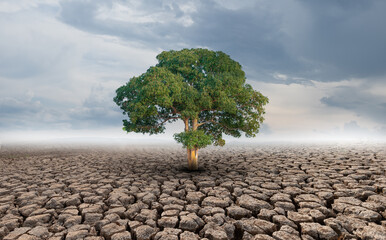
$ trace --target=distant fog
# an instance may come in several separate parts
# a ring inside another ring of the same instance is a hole
[[[25,144],[40,145],[105,145],[112,146],[141,145],[149,146],[156,145],[166,145],[170,146],[181,147],[181,145],[174,141],[173,134],[180,131],[170,131],[170,128],[165,134],[153,135],[147,135],[131,133],[127,134],[120,129],[107,129],[109,130],[91,131],[86,131],[82,130],[76,131],[31,131],[21,132],[23,131],[4,132],[0,133],[0,145],[21,145]],[[370,134],[362,132],[346,132],[341,133],[325,133],[303,134],[297,134],[277,135],[273,133],[268,134],[264,133],[259,134],[254,138],[245,138],[247,137],[236,138],[225,136],[226,145],[243,145],[271,143],[319,143],[340,142],[344,143],[359,142],[369,143],[374,142],[386,142],[386,137],[381,134]]]

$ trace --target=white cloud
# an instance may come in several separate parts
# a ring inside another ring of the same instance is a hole
[[[176,5],[177,3],[179,7],[184,13],[194,13],[198,11],[197,8],[198,5],[200,4],[199,1],[175,1]]]
[[[190,15],[191,14],[197,11],[197,10],[193,2],[189,2],[167,1],[163,1],[160,8],[148,8],[148,6],[144,4],[140,1],[131,0],[123,4],[118,2],[114,2],[110,5],[103,5],[99,7],[96,13],[96,18],[100,20],[111,20],[129,23],[140,24],[155,24],[153,23],[164,24],[174,22],[178,23],[186,27],[191,26],[194,22]],[[182,12],[182,16],[177,16],[176,11]]]
[[[3,0],[1,1],[0,2],[0,12],[7,13],[13,13],[17,12],[31,8],[35,8],[42,4],[47,5],[54,6],[58,6],[59,4],[59,0],[9,0]]]
[[[386,76],[383,77],[383,78],[370,84],[367,83],[366,80],[361,79],[363,84],[363,81],[365,86],[362,87],[365,92],[376,97],[380,99],[384,99],[384,100],[386,104]]]
[[[138,11],[135,5],[133,6],[129,6],[114,2],[111,7],[107,6],[103,6],[98,9],[96,17],[102,20],[114,20],[127,22],[134,23],[153,23],[158,22],[162,23],[166,18],[170,18],[166,15],[162,16],[160,13],[147,14],[143,11]],[[131,1],[132,3],[137,1]]]
[[[274,78],[280,80],[284,80],[284,81],[288,79],[288,76],[284,74],[276,73],[274,73],[273,76]]]

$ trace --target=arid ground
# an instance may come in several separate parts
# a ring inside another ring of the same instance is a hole
[[[186,170],[186,151],[178,147],[99,147],[87,148],[83,147],[41,148],[3,146],[0,151],[0,239],[110,239],[114,240],[135,239],[139,240],[150,239],[222,239],[284,239],[386,239],[386,144],[310,145],[276,145],[230,146],[203,149],[199,153],[200,171],[190,172]]]

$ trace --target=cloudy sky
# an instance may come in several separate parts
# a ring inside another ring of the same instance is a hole
[[[17,139],[82,137],[123,138],[134,138],[139,136],[125,134],[121,129],[122,114],[112,100],[118,87],[156,63],[155,55],[165,50],[202,47],[225,52],[242,65],[250,84],[269,98],[265,123],[261,130],[260,139],[288,139],[301,136],[308,138],[369,137],[384,137],[386,133],[386,1],[341,0],[337,1],[253,0],[110,0],[1,0],[0,6],[0,141],[4,142]],[[168,129],[168,133],[181,131],[178,125]]]

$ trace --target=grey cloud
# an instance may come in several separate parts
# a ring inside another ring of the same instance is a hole
[[[29,114],[38,112],[42,104],[38,101],[32,101],[28,99],[24,99],[24,100],[14,98],[6,97],[4,98],[0,98],[0,116],[3,116],[2,117],[14,114]]]
[[[191,36],[198,36],[200,44],[204,45],[209,41],[213,47],[218,46],[229,51],[240,59],[245,59],[245,65],[249,68],[254,68],[258,72],[271,72],[275,71],[293,76],[324,81],[333,81],[355,77],[372,77],[386,74],[386,70],[383,65],[386,60],[386,48],[384,44],[386,40],[386,30],[381,23],[386,21],[385,11],[386,3],[381,1],[292,1],[266,1],[257,3],[254,7],[234,11],[222,9],[213,12],[214,8],[209,8],[197,17],[199,24],[192,26]]]
[[[283,35],[279,30],[279,23],[275,20],[275,16],[269,13],[265,14],[256,9],[243,9],[236,11],[213,6],[207,6],[194,17],[196,22],[191,28],[186,30],[186,38],[191,40],[196,45],[208,46],[213,49],[223,50],[229,54],[236,60],[240,62],[245,68],[249,77],[256,78],[259,80],[267,80],[277,82],[270,74],[277,71],[286,73],[293,69],[299,68],[300,66],[297,60],[288,54],[281,42]]]
[[[135,24],[128,22],[98,19],[96,15],[100,7],[109,7],[98,2],[74,2],[70,1],[62,4],[61,20],[66,23],[85,31],[116,36],[126,39],[141,42],[153,48],[174,49],[184,47],[206,46],[213,49],[225,51],[248,68],[251,73],[266,76],[279,69],[278,64],[282,63],[280,71],[288,72],[291,67],[299,66],[297,60],[287,54],[280,40],[283,37],[275,20],[275,16],[268,14],[258,14],[250,9],[243,9],[236,11],[223,8],[210,1],[197,1],[197,12],[190,15],[194,22],[193,26],[185,27],[177,22],[177,18],[184,14],[176,3],[172,9],[166,5],[156,4],[152,1],[140,4],[149,14],[153,11],[164,12],[170,12],[176,16],[176,21]],[[261,73],[255,72],[256,67]]]
[[[71,127],[74,129],[97,129],[95,128],[114,126],[118,127],[123,124],[121,121],[122,117],[118,111],[114,111],[109,108],[98,106],[86,107],[82,106],[69,110],[69,115],[71,118]]]
[[[218,50],[223,50],[242,63],[250,77],[263,81],[280,82],[271,76],[273,72],[280,72],[291,76],[324,81],[333,81],[355,77],[371,77],[386,74],[386,69],[382,66],[386,59],[386,49],[384,43],[386,39],[386,30],[381,24],[386,21],[384,11],[386,7],[386,1],[293,1],[261,1],[253,3],[235,10],[229,9],[217,4],[213,1],[193,1],[198,11],[188,14],[194,22],[191,26],[185,27],[178,23],[178,17],[184,14],[175,2],[172,8],[161,1],[139,1],[136,10],[150,14],[156,12],[171,12],[175,17],[174,21],[147,23],[133,23],[108,19],[97,19],[97,12],[102,7],[111,7],[113,2],[118,2],[132,8],[136,7],[125,1],[113,1],[107,3],[103,1],[67,1],[62,3],[61,20],[81,30],[121,37],[125,39],[141,42],[153,48],[174,49],[184,47],[206,46]],[[290,78],[286,83],[299,82],[296,78]]]
[[[327,97],[323,97],[320,101],[324,104],[331,107],[335,107],[344,109],[349,110],[355,113],[359,116],[366,117],[376,121],[384,126],[386,123],[386,98],[377,97],[372,94],[368,93],[363,89],[365,88],[363,85],[358,87],[339,87]]]
[[[171,8],[162,1],[140,1],[135,10],[150,14],[156,12],[168,12],[175,16],[174,21],[147,23],[136,23],[106,19],[98,19],[97,14],[101,7],[110,8],[114,1],[107,3],[99,1],[78,2],[68,1],[62,4],[61,20],[84,31],[121,37],[126,40],[138,42],[154,49],[161,48],[165,50],[201,46],[226,52],[243,65],[249,79],[276,83],[312,85],[311,79],[319,81],[336,81],[358,77],[366,78],[368,82],[383,82],[386,70],[383,65],[386,60],[386,30],[381,24],[386,21],[386,2],[378,1],[295,1],[267,1],[253,2],[235,9],[228,8],[218,4],[214,1],[193,1],[197,11],[189,14],[194,23],[186,27],[178,23],[176,19],[184,15],[176,2]],[[384,124],[386,112],[383,100],[356,87],[343,87],[322,98],[321,102],[328,106],[346,109]],[[287,74],[286,80],[275,78],[275,73]],[[133,8],[128,1],[116,1]]]
[[[298,53],[315,62],[320,65],[321,70],[330,70],[330,73],[322,72],[318,79],[325,77],[329,77],[333,80],[354,77],[373,77],[385,74],[386,70],[383,63],[386,61],[386,48],[384,44],[386,40],[386,29],[382,26],[386,19],[384,12],[386,8],[386,2],[382,1],[301,1],[311,16],[312,26],[308,29],[308,34],[304,34],[302,38],[295,38],[292,44],[298,44]]]
[[[81,128],[92,128],[112,126],[118,126],[122,125],[122,120],[123,116],[118,106],[116,106],[112,99],[115,93],[109,89],[106,89],[101,86],[92,87],[90,95],[84,100],[83,104],[74,108],[69,109],[68,113],[72,123],[72,127],[76,129]]]
[[[37,99],[26,96],[20,97],[8,97],[0,99],[0,128],[4,129],[20,129],[24,130],[31,129],[43,129],[49,127],[50,124],[53,129],[63,123],[63,114],[53,108],[47,107],[50,103],[45,103],[45,99]],[[60,103],[56,103],[57,107],[60,106]]]
[[[0,98],[0,129],[9,129],[40,130],[49,129],[53,130],[70,128],[73,129],[97,129],[112,126],[120,127],[122,124],[121,120],[123,116],[118,108],[112,100],[113,96],[113,91],[100,87],[94,87],[89,95],[80,106],[75,106],[66,104],[61,101],[56,102],[51,99],[22,97],[16,98]]]
[[[99,10],[102,8],[111,8],[114,2],[117,3],[124,3],[129,7],[133,7],[129,2],[123,1],[66,1],[61,3],[61,13],[59,19],[68,24],[84,31],[91,32],[98,34],[104,34],[121,37],[125,39],[133,40],[137,42],[147,44],[159,41],[160,45],[152,48],[164,47],[166,42],[172,43],[166,39],[171,37],[175,39],[173,26],[168,25],[176,25],[170,22],[166,27],[160,23],[134,23],[109,19],[98,19],[97,15]],[[178,8],[171,9],[168,7],[162,5],[162,1],[139,1],[140,8],[148,13],[157,12],[168,12],[173,11],[177,18],[181,13]]]

